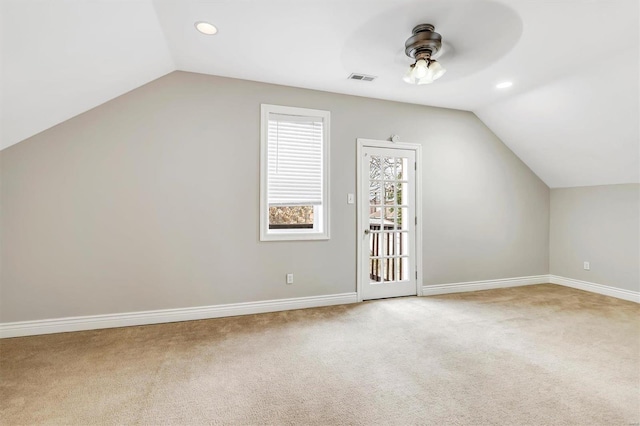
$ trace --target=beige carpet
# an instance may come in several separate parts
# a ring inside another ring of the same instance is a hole
[[[359,304],[220,319],[0,340],[0,422],[4,424],[247,424],[332,425],[336,424],[533,425],[627,425],[640,423],[640,308],[637,304],[552,285],[532,286],[426,298],[399,298]]]

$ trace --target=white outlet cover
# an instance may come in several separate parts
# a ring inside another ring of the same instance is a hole
[[[349,193],[347,199],[348,204],[354,204],[355,201],[355,197],[353,193]]]

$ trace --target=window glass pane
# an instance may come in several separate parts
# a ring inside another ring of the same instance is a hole
[[[314,206],[269,206],[269,229],[306,229],[313,228],[314,220]]]

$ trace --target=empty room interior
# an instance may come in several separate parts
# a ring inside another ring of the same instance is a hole
[[[302,0],[0,0],[0,425],[200,425],[640,425],[640,5],[637,0]]]

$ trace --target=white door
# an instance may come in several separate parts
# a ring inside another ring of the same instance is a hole
[[[362,300],[413,295],[417,295],[416,238],[416,150],[408,149],[375,147],[363,145],[360,150],[359,226],[360,262],[360,292]]]

